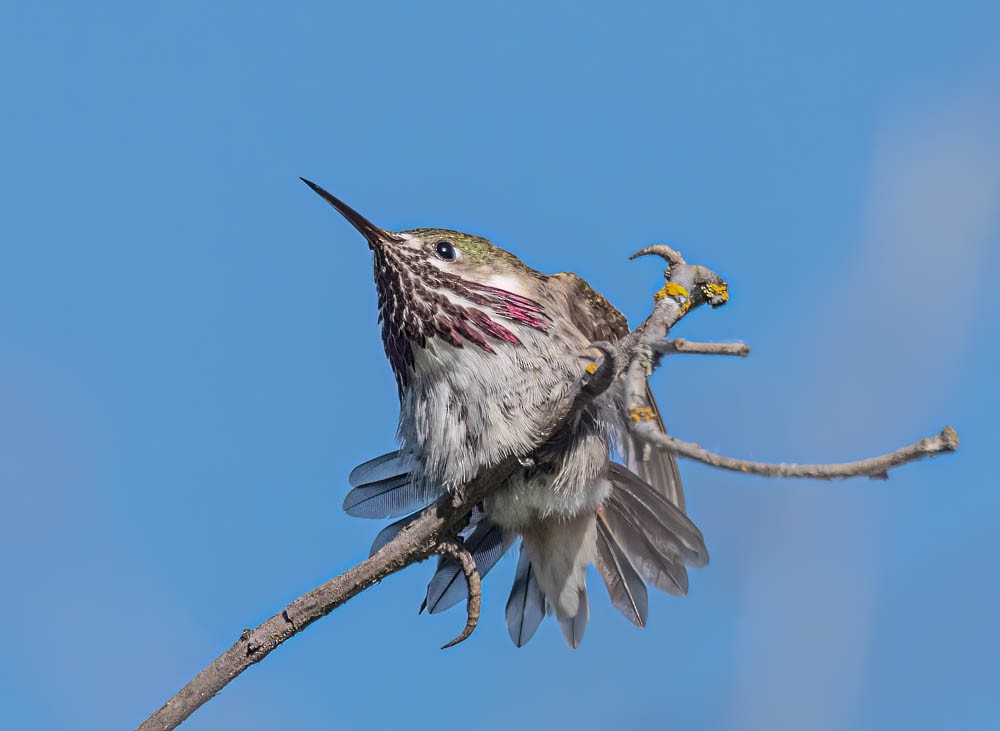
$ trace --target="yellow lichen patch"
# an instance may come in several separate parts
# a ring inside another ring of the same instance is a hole
[[[585,367],[585,371],[589,374],[594,374],[597,370],[597,366],[595,363],[591,363]]]
[[[729,297],[728,292],[728,285],[724,282],[722,283],[708,283],[702,285],[702,290],[706,298],[710,299],[717,298],[721,299],[722,302],[727,302]]]
[[[632,420],[637,423],[651,420],[655,418],[655,413],[652,408],[644,407],[634,407],[629,410],[629,415]]]
[[[679,284],[672,282],[667,282],[661,289],[654,294],[654,300],[658,301],[666,297],[688,298],[689,294],[685,287]]]

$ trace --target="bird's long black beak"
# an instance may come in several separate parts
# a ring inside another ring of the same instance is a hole
[[[375,225],[355,210],[328,192],[320,186],[304,178],[299,178],[349,221],[367,240],[370,246],[374,247],[388,240],[396,240],[396,236],[390,232]]]

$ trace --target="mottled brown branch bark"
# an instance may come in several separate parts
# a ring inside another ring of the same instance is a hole
[[[663,340],[680,319],[700,304],[723,305],[728,297],[726,284],[718,275],[705,268],[687,265],[679,253],[663,245],[646,248],[631,257],[653,254],[667,260],[666,285],[656,296],[656,303],[650,316],[626,337],[615,343],[594,344],[606,356],[593,374],[583,374],[575,394],[551,406],[549,424],[539,445],[557,431],[564,420],[606,389],[618,378],[625,378],[625,398],[631,430],[650,444],[720,468],[761,475],[828,479],[854,476],[885,477],[887,470],[909,461],[958,448],[958,436],[952,429],[887,455],[842,465],[769,465],[719,456],[660,432],[645,399],[645,381],[660,356],[669,353],[697,353],[746,356],[748,347],[738,343],[694,343],[683,340]],[[446,496],[427,509],[373,556],[302,596],[254,629],[245,630],[234,645],[213,661],[137,728],[141,731],[165,731],[175,728],[231,681],[297,633],[387,576],[442,552],[460,561],[470,589],[465,630],[445,648],[466,639],[477,626],[481,605],[480,577],[470,554],[453,539],[471,509],[522,466],[519,457],[510,457],[455,493]]]

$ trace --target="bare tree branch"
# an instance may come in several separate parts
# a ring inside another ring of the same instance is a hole
[[[297,599],[253,630],[245,630],[235,644],[212,662],[139,727],[140,731],[161,731],[175,728],[237,676],[296,634],[374,584],[408,566],[422,561],[441,550],[440,541],[451,535],[472,506],[508,478],[519,465],[517,459],[510,458],[495,469],[469,483],[465,490],[445,497],[429,508],[371,557]]]
[[[645,248],[632,257],[650,254],[661,256],[669,263],[665,275],[669,282],[657,295],[653,313],[645,323],[630,334],[632,351],[626,368],[625,405],[629,418],[626,423],[636,436],[653,446],[671,451],[678,455],[722,469],[771,477],[821,479],[825,480],[866,476],[875,479],[887,479],[889,469],[927,457],[957,450],[959,442],[957,431],[947,426],[937,436],[929,437],[885,455],[842,464],[776,464],[748,461],[715,454],[693,443],[682,441],[660,430],[646,396],[646,379],[658,363],[653,354],[684,351],[689,346],[693,352],[722,352],[737,344],[699,344],[662,340],[678,320],[691,309],[705,302],[717,306],[725,303],[728,294],[724,283],[712,272],[704,268],[687,265],[679,252],[662,245]]]
[[[671,354],[694,354],[717,355],[744,357],[748,356],[750,352],[749,346],[744,343],[738,342],[729,343],[699,342],[690,341],[682,338],[661,341],[649,345],[654,353],[662,355]]]
[[[680,456],[719,468],[747,474],[784,478],[805,478],[827,480],[866,477],[873,479],[888,479],[888,470],[910,462],[957,450],[959,443],[958,434],[953,428],[947,426],[937,435],[922,439],[917,442],[887,454],[852,462],[829,464],[802,464],[764,463],[723,456],[711,452],[694,443],[682,441],[659,430],[656,425],[643,419],[643,407],[638,407],[630,424],[631,429],[644,440],[657,447],[671,451]]]
[[[666,284],[657,294],[652,314],[638,327],[616,343],[594,343],[594,347],[605,354],[601,364],[586,370],[573,394],[552,405],[538,447],[559,430],[562,424],[619,378],[625,378],[625,397],[629,427],[649,444],[710,465],[746,473],[828,479],[861,475],[884,477],[888,469],[922,457],[957,449],[958,437],[952,429],[888,455],[843,465],[769,465],[719,456],[659,431],[645,398],[645,380],[663,353],[702,353],[746,356],[748,347],[739,343],[694,343],[683,340],[664,341],[671,328],[690,311],[705,303],[717,308],[728,300],[727,285],[718,275],[702,267],[688,265],[677,251],[662,245],[646,247],[631,258],[651,254],[667,260]],[[446,648],[465,640],[475,629],[481,609],[481,579],[471,554],[453,538],[473,507],[511,477],[528,455],[509,457],[452,494],[448,494],[428,508],[371,557],[302,596],[252,630],[245,630],[235,644],[213,661],[137,728],[141,731],[165,731],[173,729],[250,666],[258,662],[291,637],[368,588],[396,572],[441,552],[460,562],[469,587],[466,628]]]

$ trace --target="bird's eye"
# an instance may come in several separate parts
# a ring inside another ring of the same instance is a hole
[[[439,258],[448,261],[453,261],[456,257],[456,250],[450,242],[442,240],[436,243],[435,248],[435,252]]]

